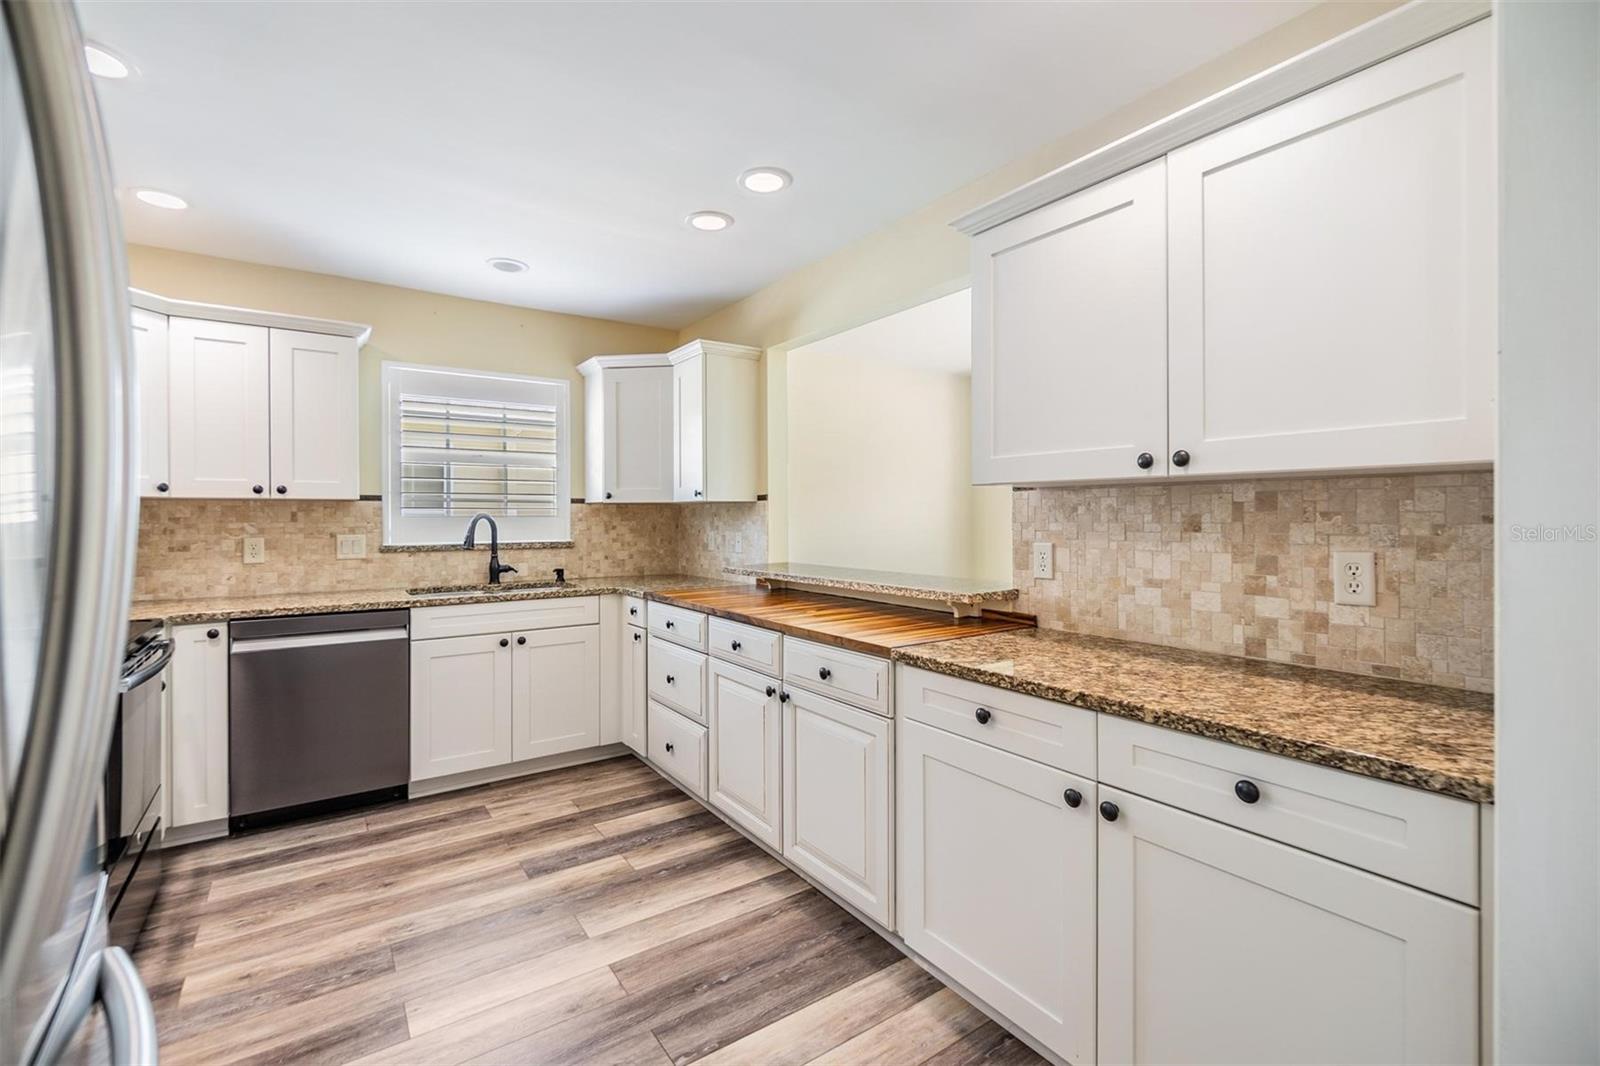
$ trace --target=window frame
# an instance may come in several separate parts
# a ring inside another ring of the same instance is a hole
[[[553,388],[556,412],[556,514],[552,516],[494,516],[502,543],[562,543],[571,541],[572,412],[570,380],[448,366],[383,361],[380,368],[381,428],[383,440],[382,487],[382,535],[384,548],[423,548],[460,543],[466,533],[466,519],[455,516],[405,516],[401,514],[399,407],[401,393],[501,402],[544,403],[547,399],[505,394],[521,390]]]

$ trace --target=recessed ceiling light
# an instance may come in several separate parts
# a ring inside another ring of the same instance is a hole
[[[111,79],[125,79],[131,72],[128,63],[110,51],[99,45],[86,43],[84,48],[88,69],[95,76]]]
[[[792,182],[792,176],[785,170],[774,167],[758,167],[746,171],[740,175],[739,182],[742,187],[751,192],[765,194],[778,192],[788,187]]]
[[[726,213],[714,211],[697,211],[686,217],[687,224],[698,230],[712,232],[724,230],[733,224],[734,219]]]
[[[189,206],[186,200],[173,194],[153,189],[137,189],[134,194],[137,199],[148,205],[169,210],[183,210]]]
[[[525,271],[529,268],[526,262],[511,257],[491,257],[485,261],[494,270],[506,273],[520,273]]]

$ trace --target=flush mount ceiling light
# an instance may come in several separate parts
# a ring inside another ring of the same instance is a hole
[[[709,232],[721,231],[732,225],[734,221],[733,217],[723,212],[711,211],[697,211],[687,216],[686,221],[689,226],[698,230]]]
[[[792,176],[785,170],[774,167],[758,167],[745,171],[739,178],[739,184],[748,191],[761,194],[776,193],[788,187],[792,182]]]
[[[128,77],[131,71],[128,63],[104,47],[90,43],[85,43],[84,48],[88,69],[94,76],[110,79],[122,79]]]
[[[525,272],[530,266],[525,262],[511,257],[492,257],[486,260],[487,265],[497,271],[511,274]]]
[[[186,200],[173,194],[157,190],[147,188],[135,190],[134,194],[136,198],[147,205],[170,210],[183,210],[189,206]]]

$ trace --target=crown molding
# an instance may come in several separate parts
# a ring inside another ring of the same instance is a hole
[[[635,368],[666,367],[672,365],[665,354],[621,354],[593,356],[578,365],[577,370],[585,376],[604,370]]]
[[[185,317],[354,338],[359,348],[371,338],[372,326],[364,324],[175,299],[130,287],[129,298],[131,306],[172,317]]]
[[[703,354],[710,355],[757,360],[761,358],[762,351],[758,348],[724,342],[695,339],[668,353],[666,358],[674,365]]]

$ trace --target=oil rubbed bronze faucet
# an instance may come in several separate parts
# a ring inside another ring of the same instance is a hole
[[[491,538],[488,580],[490,584],[501,584],[501,574],[518,572],[514,566],[500,563],[498,552],[498,530],[494,518],[486,513],[480,512],[472,518],[462,545],[464,549],[475,549],[475,531],[480,521],[488,521]]]

